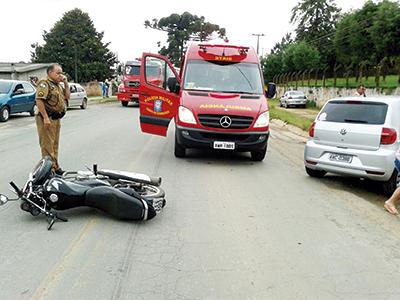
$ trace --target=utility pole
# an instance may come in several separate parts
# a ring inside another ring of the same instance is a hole
[[[257,56],[259,53],[259,40],[260,36],[265,36],[265,34],[252,34],[253,36],[257,36]]]
[[[75,83],[78,83],[77,68],[77,46],[75,42],[74,44],[74,61],[75,77]]]

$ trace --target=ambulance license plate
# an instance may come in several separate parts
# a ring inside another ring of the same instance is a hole
[[[235,149],[235,143],[233,142],[226,142],[214,141],[213,146],[214,149],[218,149],[233,150]]]

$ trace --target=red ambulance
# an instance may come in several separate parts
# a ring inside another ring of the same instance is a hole
[[[275,95],[275,84],[269,84],[266,93],[259,59],[253,48],[249,47],[221,44],[194,43],[189,45],[182,62],[179,75],[169,60],[161,55],[144,53],[141,62],[139,95],[141,128],[143,132],[165,136],[171,119],[175,119],[175,145],[174,152],[176,157],[184,157],[188,148],[207,148],[230,151],[250,152],[252,160],[262,161],[265,157],[269,135],[269,114],[267,100]],[[162,71],[159,79],[155,85],[151,69],[154,64],[160,65]]]

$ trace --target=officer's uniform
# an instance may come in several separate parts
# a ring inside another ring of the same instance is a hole
[[[42,157],[49,156],[52,158],[53,164],[52,169],[54,171],[59,169],[58,160],[59,135],[60,131],[60,120],[65,114],[66,107],[65,106],[65,97],[63,88],[49,78],[38,81],[37,86],[36,99],[39,99],[43,101],[51,123],[50,128],[45,129],[43,118],[39,112],[36,116],[36,122],[39,138],[39,142],[41,149]]]

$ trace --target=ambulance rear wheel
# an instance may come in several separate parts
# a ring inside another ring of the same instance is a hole
[[[265,157],[267,149],[268,148],[264,148],[266,149],[254,151],[251,151],[251,159],[254,161],[262,161]]]
[[[128,105],[128,101],[121,101],[121,103],[123,107],[127,107]]]
[[[180,158],[184,158],[186,155],[186,148],[180,144],[178,142],[176,137],[175,136],[175,140],[174,153],[175,157]]]

